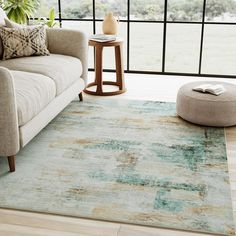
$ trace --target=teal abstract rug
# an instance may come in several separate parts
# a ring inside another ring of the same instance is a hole
[[[174,103],[146,101],[92,99],[84,102],[74,101],[29,144],[17,155],[17,168],[15,173],[9,174],[6,158],[0,158],[0,207],[41,212],[126,223],[228,235],[234,234],[234,228],[229,178],[228,174],[224,130],[219,128],[200,127],[186,122],[176,116]]]

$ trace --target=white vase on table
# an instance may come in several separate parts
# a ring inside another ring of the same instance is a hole
[[[110,12],[105,16],[102,26],[103,34],[113,35],[117,35],[118,31],[118,23],[112,12]]]

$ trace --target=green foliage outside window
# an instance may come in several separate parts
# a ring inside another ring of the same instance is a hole
[[[202,19],[203,1],[201,0],[168,0],[168,20],[191,21],[199,21]],[[132,0],[130,7],[131,7],[130,11],[132,18],[142,19],[147,20],[163,20],[164,2],[163,0],[150,0],[146,1],[140,0]],[[75,0],[60,0],[64,3],[63,6],[63,17],[66,18],[79,18],[77,19],[92,17],[92,4],[91,0],[83,0],[79,1]],[[225,13],[230,14],[236,14],[236,0],[207,0],[206,9],[207,20],[212,20],[213,18],[221,16]],[[99,18],[104,17],[108,11],[113,11],[116,15],[124,18],[127,17],[127,0],[97,0],[96,3],[96,17]],[[70,5],[69,8],[65,6]]]
[[[15,22],[25,24],[29,17],[34,17],[36,11],[38,10],[38,17],[47,16],[49,10],[52,6],[57,7],[57,0],[0,0],[1,5],[7,13],[8,17]],[[203,1],[201,0],[168,0],[168,20],[175,21],[199,21],[202,19]],[[164,2],[163,0],[149,0],[145,1],[141,0],[132,0],[130,7],[131,19],[155,20],[163,20]],[[62,6],[62,18],[75,18],[79,19],[88,18],[92,18],[92,0],[61,0]],[[217,17],[221,17],[225,14],[236,16],[236,0],[207,0],[206,9],[206,16],[207,20],[212,20]],[[117,16],[121,18],[127,18],[127,0],[96,0],[96,18],[103,18],[107,12],[112,11]],[[56,22],[52,21],[53,25]],[[54,19],[55,17],[55,11],[54,13]]]
[[[229,13],[235,13],[236,11],[236,1],[234,0],[208,0],[207,2],[206,11],[207,15],[210,20],[223,14],[224,13],[228,12]]]

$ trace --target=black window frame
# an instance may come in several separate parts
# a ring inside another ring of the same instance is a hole
[[[127,63],[125,70],[126,73],[153,74],[166,75],[188,76],[209,77],[213,77],[236,78],[236,75],[209,74],[202,73],[202,61],[204,41],[205,25],[235,25],[236,28],[236,22],[213,22],[205,20],[206,12],[207,0],[203,0],[203,4],[202,17],[201,21],[170,21],[167,19],[168,11],[168,0],[164,0],[164,16],[163,20],[134,20],[130,19],[130,2],[133,0],[127,0],[127,20],[119,20],[127,24],[127,51],[126,51]],[[189,73],[169,72],[165,70],[166,58],[166,50],[167,28],[167,24],[194,24],[201,25],[200,48],[199,54],[199,58],[198,73]],[[130,23],[163,23],[163,47],[162,54],[162,71],[152,71],[134,70],[130,69]],[[63,4],[62,6],[61,0],[58,0],[58,8],[59,12],[57,20],[59,21],[61,27],[63,27],[63,21],[86,21],[93,22],[93,34],[96,34],[96,22],[103,21],[102,19],[96,19],[96,0],[91,0],[92,4],[93,11],[93,15],[91,19],[81,19],[67,18],[63,18],[61,13],[63,9]],[[116,70],[108,69],[104,69],[104,71],[109,72],[113,72]],[[94,71],[94,68],[89,68],[90,71]]]

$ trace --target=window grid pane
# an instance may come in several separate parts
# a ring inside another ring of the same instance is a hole
[[[197,0],[193,1],[185,0],[168,0],[168,10],[167,19],[170,21],[180,21],[187,22],[185,21],[191,22],[193,21],[198,22],[202,21],[203,9],[203,0]]]
[[[92,0],[81,1],[75,0],[60,0],[61,2],[61,7],[62,11],[61,14],[62,18],[67,19],[92,19],[93,17],[93,9]]]
[[[199,75],[220,75],[231,76],[236,75],[236,71],[232,65],[232,58],[235,58],[235,43],[236,13],[236,0],[197,0],[193,1],[185,0],[83,0],[41,0],[41,5],[34,17],[43,17],[47,16],[51,7],[54,7],[56,11],[56,18],[62,21],[62,27],[67,28],[79,29],[85,31],[88,35],[92,34],[94,25],[96,26],[96,33],[101,32],[101,22],[107,12],[112,11],[117,18],[128,22],[120,22],[120,29],[119,36],[123,36],[125,43],[124,53],[125,65],[125,69],[129,63],[127,70],[141,72],[169,73],[184,74],[189,73]],[[90,66],[93,67],[93,49],[89,54]],[[111,69],[116,69],[107,58],[106,68]],[[184,29],[177,25],[189,25],[188,33],[181,31]],[[214,63],[219,63],[219,61],[223,61],[220,67],[213,68]],[[202,19],[204,2],[205,2],[205,20]],[[61,17],[59,13],[58,2],[60,2],[61,8]],[[200,51],[201,40],[201,36],[203,36],[203,46]],[[161,71],[161,65],[165,63],[165,70]],[[199,58],[201,67],[199,72]],[[166,33],[163,26],[167,27]],[[205,29],[203,33],[202,29],[204,25]],[[154,47],[150,51],[150,45]]]
[[[183,24],[167,24],[167,29],[166,52],[166,69],[165,67],[166,72],[193,73],[197,73],[199,68],[198,67],[199,60],[200,44],[201,29],[201,25]]]
[[[130,19],[133,20],[155,20],[159,21],[164,20],[164,0],[144,0],[146,1],[140,0],[130,0]]]
[[[236,68],[235,64],[236,52],[236,26],[224,25],[205,25],[205,37],[203,50],[202,73],[207,74],[235,75],[236,75]]]
[[[206,0],[206,16],[205,20],[209,22],[235,22],[236,24],[236,0]]]
[[[162,65],[162,55],[163,33],[163,24],[161,23],[158,24],[154,23],[131,23],[130,26],[130,70],[151,71],[161,71]],[[157,34],[153,34],[154,31]]]

